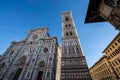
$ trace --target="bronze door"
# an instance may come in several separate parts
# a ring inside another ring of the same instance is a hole
[[[37,80],[42,80],[43,72],[44,71],[39,71],[38,73]]]

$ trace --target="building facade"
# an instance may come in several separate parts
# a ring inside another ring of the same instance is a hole
[[[115,28],[116,29],[120,30],[120,0],[90,0],[87,13],[85,23],[98,22],[102,22],[107,21],[111,23]]]
[[[104,54],[105,52],[105,55],[93,65],[90,69],[90,73],[93,80],[119,80],[120,78],[120,33],[117,34],[117,35],[112,41],[105,49],[103,52]]]
[[[72,13],[70,12],[65,12],[63,13],[62,14],[62,51],[61,66],[61,80],[91,80],[91,76],[90,76],[88,67],[86,62],[85,55],[84,57],[83,53],[80,43],[77,32],[75,26],[72,16]]]
[[[48,28],[37,28],[39,29],[31,30],[30,30],[28,34],[24,40],[17,42],[18,41],[13,41],[10,46],[0,58],[0,78],[4,80],[55,80],[56,73],[56,69],[57,61],[58,47],[57,38],[55,37],[50,37],[48,33]]]
[[[108,57],[104,55],[101,59],[96,62],[90,69],[90,73],[92,78],[92,80],[117,80],[118,79],[117,76],[116,76],[114,71],[107,58]]]
[[[120,79],[120,33],[118,33],[118,34],[106,48],[103,52],[103,54],[104,52],[107,57],[115,72],[115,74],[116,74],[118,79]]]

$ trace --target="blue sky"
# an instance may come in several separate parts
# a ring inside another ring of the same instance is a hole
[[[74,20],[82,46],[83,50],[87,60],[88,66],[91,67],[103,54],[102,52],[111,41],[117,35],[118,31],[114,29],[114,27],[110,24],[106,22],[100,23],[84,24],[84,22],[88,5],[89,0],[0,0],[0,54],[4,54],[3,53],[9,46],[11,41],[19,41],[23,39],[26,36],[28,31],[32,29],[38,28],[46,26],[49,28],[49,32],[50,36],[57,36],[59,44],[60,42],[61,44],[61,33],[62,29],[61,24],[61,13],[67,11],[72,11],[73,16]]]

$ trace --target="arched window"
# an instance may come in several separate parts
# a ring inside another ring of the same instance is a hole
[[[68,36],[68,32],[66,32],[66,36]]]
[[[67,27],[67,23],[65,26]]]
[[[70,32],[70,35],[72,35],[72,32]]]
[[[45,63],[46,62],[42,61],[40,63],[40,68],[44,68],[45,67]]]

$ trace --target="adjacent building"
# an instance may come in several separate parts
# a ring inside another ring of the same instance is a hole
[[[60,61],[58,60],[57,59],[58,49],[58,45],[57,38],[55,37],[50,37],[48,33],[48,28],[37,28],[39,29],[31,30],[30,30],[28,34],[25,38],[24,40],[17,42],[18,41],[13,41],[10,46],[0,58],[0,78],[4,80],[55,80],[56,72],[57,61]]]
[[[118,79],[114,72],[114,71],[107,58],[108,57],[104,55],[101,59],[100,57],[100,61],[99,59],[90,69],[90,73],[92,78],[92,80],[117,80]]]
[[[116,37],[111,41],[113,42],[109,42],[111,43],[105,48],[106,49],[102,52],[106,54],[101,58],[99,58],[101,59],[97,61],[90,69],[91,76],[93,80],[119,80],[120,78],[120,33],[118,33]]]
[[[118,79],[120,79],[120,33],[118,33],[118,34],[106,48],[103,52],[104,54],[105,52],[106,57],[107,55],[108,60],[113,68],[115,72],[116,76],[117,74]]]
[[[72,14],[71,12],[66,12],[62,13],[62,51],[61,66],[61,80],[91,80],[91,78],[87,64],[85,57],[83,54],[83,53],[80,42],[75,26],[73,19]]]
[[[111,23],[115,28],[116,29],[120,30],[120,0],[90,0],[87,13],[85,21],[85,23],[99,22],[103,22],[107,21]]]

